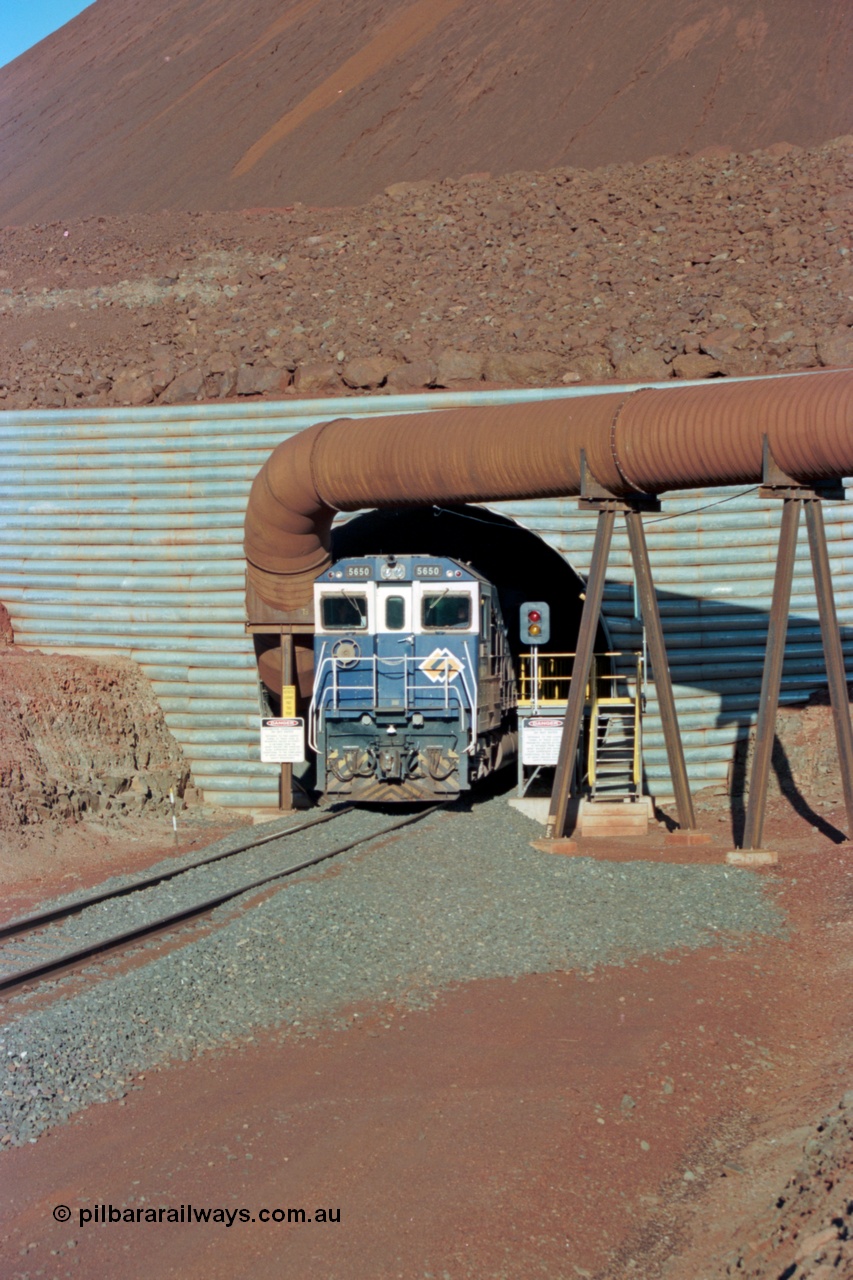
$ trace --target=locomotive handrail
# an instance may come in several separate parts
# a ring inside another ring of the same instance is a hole
[[[333,690],[327,686],[319,692],[319,698],[312,698],[309,710],[309,744],[313,750],[319,752],[316,729],[318,723],[322,718],[323,712]],[[460,718],[460,728],[465,732],[465,704],[459,686],[451,685],[448,691],[454,695],[458,703]],[[414,691],[434,690],[435,686],[416,684],[412,687]],[[370,687],[365,685],[348,686],[355,691]],[[449,699],[445,697],[445,710],[450,710]],[[470,744],[466,751],[470,754]]]
[[[478,717],[476,695],[476,685],[474,694],[469,688],[464,666],[459,673],[468,695],[471,714],[471,739],[466,749],[467,753],[473,755],[476,746],[478,733]],[[468,668],[473,672],[475,668],[472,662],[470,651],[468,647],[468,640],[463,640],[463,646],[468,662]]]
[[[401,712],[407,710],[409,694],[434,693],[441,688],[444,692],[444,709],[450,711],[451,700],[457,700],[460,716],[460,728],[465,732],[465,724],[466,696],[471,719],[471,741],[465,751],[470,754],[476,744],[477,731],[474,698],[464,667],[457,669],[461,684],[452,683],[449,665],[445,670],[443,684],[408,679],[420,668],[420,660],[413,655],[394,657],[375,655],[362,655],[344,669],[342,660],[326,652],[327,643],[323,642],[315,672],[311,700],[308,713],[308,738],[311,749],[318,752],[317,729],[327,704],[330,700],[334,709],[339,711],[341,703],[341,686],[337,676],[340,669],[356,672],[369,668],[371,674],[370,683],[345,685],[345,691],[354,693],[368,691],[372,697],[372,706],[376,706],[378,701],[377,693],[380,664],[402,668],[405,706],[400,708]],[[323,682],[327,669],[331,669],[332,681],[331,686]],[[470,654],[466,646],[466,654],[470,663]]]

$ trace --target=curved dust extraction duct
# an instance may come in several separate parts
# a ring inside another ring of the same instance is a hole
[[[581,489],[581,450],[594,479],[618,496],[761,482],[765,435],[777,467],[798,482],[809,484],[853,473],[853,370],[838,370],[660,390],[648,389],[490,408],[470,408],[317,424],[277,446],[253,482],[245,522],[248,622],[310,621],[313,581],[330,563],[330,530],[335,513],[370,508],[420,506],[576,495]]]

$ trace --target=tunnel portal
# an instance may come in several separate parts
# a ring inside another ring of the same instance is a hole
[[[332,559],[373,554],[425,554],[446,556],[469,564],[497,587],[512,652],[517,656],[520,650],[519,629],[520,606],[528,600],[547,601],[551,609],[551,637],[543,652],[570,654],[575,651],[583,601],[584,582],[562,556],[537,535],[506,517],[481,506],[463,506],[371,511],[334,526],[332,533]],[[603,627],[599,627],[595,650],[604,651],[609,647]]]

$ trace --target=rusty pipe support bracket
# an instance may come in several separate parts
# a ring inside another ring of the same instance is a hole
[[[832,586],[830,565],[821,500],[812,500],[805,503],[806,521],[826,666],[827,678],[833,715],[840,772],[846,812],[848,841],[853,834],[853,732],[843,651]]]
[[[641,609],[651,661],[653,676],[680,827],[686,830],[695,830],[696,822],[676,708],[671,675],[641,513],[638,508],[626,510],[625,518]]]
[[[660,502],[656,495],[639,493],[633,494],[628,497],[621,497],[608,489],[598,481],[588,464],[585,449],[580,449],[580,489],[578,501],[578,509],[585,510],[624,512],[638,510],[655,513],[661,511]]]
[[[588,466],[585,451],[581,450],[581,495],[578,506],[582,508],[613,511],[624,514],[643,621],[646,634],[671,777],[680,826],[686,830],[695,830],[696,822],[676,708],[671,676],[642,518],[642,514],[660,512],[661,505],[657,495],[636,493],[620,499],[599,483]]]
[[[790,489],[780,486],[767,496],[783,497],[784,501],[762,679],[742,848],[758,851],[761,847],[768,785],[790,607],[790,600],[800,515],[805,500]]]
[[[846,498],[842,478],[833,478],[815,486],[804,485],[783,471],[775,461],[769,439],[765,432],[763,436],[762,453],[762,483],[759,489],[759,497],[765,499],[772,498],[821,499],[842,501]]]
[[[616,513],[606,502],[599,511],[595,539],[583,606],[557,764],[546,827],[546,839],[560,838],[564,835],[582,723],[587,681],[593,657],[595,638],[599,622],[605,577]]]

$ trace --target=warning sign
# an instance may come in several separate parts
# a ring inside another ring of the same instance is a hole
[[[538,716],[520,720],[522,763],[526,765],[543,766],[557,765],[563,726],[563,718]]]
[[[281,712],[283,717],[292,719],[296,717],[296,687],[293,685],[286,685],[282,687],[281,702]]]
[[[261,761],[267,763],[302,763],[305,759],[305,722],[303,718],[263,718],[260,723],[260,737]]]

